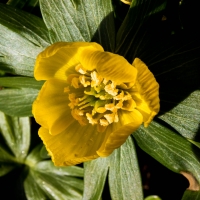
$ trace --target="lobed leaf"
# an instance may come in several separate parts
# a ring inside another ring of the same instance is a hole
[[[90,0],[85,1],[83,0],[64,0],[60,1],[48,0],[41,0],[40,3],[42,15],[50,33],[51,41],[52,43],[60,41],[74,42],[75,41],[93,41],[97,42],[103,46],[107,50],[113,50],[114,48],[115,37],[114,22],[114,18],[112,5],[111,0],[100,0],[96,1]]]
[[[0,69],[7,72],[20,75],[29,76],[33,76],[33,68],[35,61],[36,57],[45,47],[49,45],[48,33],[44,23],[41,19],[35,16],[19,10],[15,9],[9,6],[2,4],[0,6],[0,34],[1,38],[0,43]]]
[[[24,117],[20,118],[16,117],[13,117],[6,115],[2,112],[0,112],[0,131],[3,136],[5,140],[5,142],[12,152],[18,161],[23,161],[23,160],[27,155],[29,149],[30,141],[30,122],[28,117]]]
[[[12,88],[29,88],[36,89],[40,90],[44,82],[42,81],[37,81],[33,78],[27,77],[3,77],[1,78],[0,79],[0,85],[1,87]]]
[[[162,125],[158,123],[153,121],[146,129],[142,125],[133,135],[141,149],[142,149],[166,167],[173,171],[177,173],[182,173],[189,181],[195,181],[198,187],[200,181],[200,165],[198,155],[199,153],[197,148],[183,137],[178,135],[172,131]],[[190,177],[190,179],[187,178]]]
[[[184,194],[181,200],[199,200],[200,198],[200,191],[196,191],[186,190],[184,193]]]
[[[173,102],[173,98],[172,97],[170,101],[170,97],[168,94],[167,102],[168,104],[172,104],[173,105],[171,110],[165,113],[163,113],[158,117],[161,119],[166,122],[179,132],[181,135],[189,139],[193,139],[198,138],[199,131],[200,107],[200,91],[198,90],[193,92],[189,95],[189,96],[178,104],[175,102]],[[161,101],[165,101],[164,97]]]
[[[21,116],[19,117],[28,116],[32,116],[32,104],[34,100],[35,100],[37,96],[39,91],[38,89],[26,88],[16,88],[18,89],[11,88],[7,88],[9,89],[4,89],[0,91],[0,110],[7,114],[7,115],[16,116]]]
[[[101,197],[106,179],[107,173],[108,173],[109,163],[109,159],[105,158],[99,158],[92,161],[86,162],[84,164],[84,187],[83,200],[93,199],[97,199],[99,200]]]
[[[125,200],[129,199],[134,200],[143,200],[143,195],[142,186],[139,167],[138,165],[137,156],[132,138],[130,136],[125,143],[118,149],[116,149],[110,157],[109,183],[111,196],[113,200]]]

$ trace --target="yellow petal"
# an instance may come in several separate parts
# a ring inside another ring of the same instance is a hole
[[[155,77],[154,76],[149,70],[147,66],[141,60],[137,58],[134,59],[133,66],[137,67],[138,72],[138,76],[136,84],[136,88],[137,92],[133,95],[135,96],[134,99],[136,102],[137,106],[137,110],[139,110],[143,116],[144,118],[144,126],[147,127],[152,120],[154,116],[158,113],[160,108],[159,91],[159,85],[156,81]]]
[[[38,96],[33,105],[33,109],[32,112],[37,122],[38,123],[42,126],[50,130],[51,134],[54,135],[59,133],[66,129],[74,120],[72,116],[71,115],[71,111],[68,105],[69,102],[67,93],[64,92],[64,88],[67,86],[66,82],[59,80],[55,79],[51,79],[47,81],[46,81],[43,86]]]
[[[81,64],[85,67],[89,67],[90,65],[90,70],[95,69],[96,69],[99,74],[105,79],[114,81],[116,84],[120,84],[126,82],[131,82],[135,83],[135,82],[137,75],[137,69],[135,68],[130,64],[128,62],[124,57],[108,52],[95,51],[91,52],[88,51],[88,56],[81,55]],[[85,49],[84,54],[86,51]]]
[[[96,43],[82,42],[59,42],[50,46],[38,55],[35,66],[34,71],[34,77],[38,80],[47,80],[53,78],[55,78],[65,80],[67,79],[67,75],[70,74],[71,70],[73,70],[76,65],[80,63],[80,54],[83,55],[82,51],[87,51],[87,50],[92,52],[95,51],[103,51],[102,47]]]
[[[91,160],[96,158],[99,157],[97,153],[96,152],[100,146],[104,139],[104,134],[96,132],[96,126],[89,125],[83,126],[82,126],[76,121],[75,121],[64,131],[61,133],[57,135],[53,136],[49,134],[48,130],[44,128],[40,128],[39,133],[39,135],[43,141],[47,149],[51,156],[53,161],[56,166],[62,166],[75,165],[79,163]]]
[[[118,111],[120,121],[118,123],[114,123],[108,126],[107,130],[106,131],[106,137],[103,143],[100,148],[97,152],[99,156],[104,157],[105,157],[111,154],[113,151],[114,150],[122,145],[126,140],[130,134],[137,130],[142,123],[143,121],[143,117],[141,113],[135,109],[135,110],[131,112],[127,111]]]

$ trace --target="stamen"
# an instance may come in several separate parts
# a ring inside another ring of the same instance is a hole
[[[75,109],[73,108],[78,105],[79,102],[78,97],[77,99],[75,93],[71,93],[70,95],[69,93],[69,97],[70,103],[68,105],[71,109]]]
[[[107,120],[105,119],[100,119],[100,125],[104,126],[108,126],[109,124]]]
[[[108,80],[105,78],[104,77],[103,84],[106,85],[107,84],[109,80]]]
[[[117,110],[117,108],[116,108],[114,103],[110,103],[112,104],[106,104],[105,106],[106,110],[111,110],[109,111],[116,112]]]
[[[92,125],[97,124],[98,124],[97,120],[95,119],[93,119],[92,115],[90,113],[86,113],[86,116],[90,124],[91,122]]]
[[[102,113],[106,112],[106,108],[104,107],[100,107],[96,109],[96,112],[101,113]]]
[[[66,93],[70,92],[69,86],[65,87],[64,88],[64,93]]]
[[[133,85],[129,91],[123,89],[129,87],[129,83],[122,85],[116,85],[114,81],[103,78],[95,71],[88,71],[80,64],[75,67],[75,70],[80,74],[72,74],[68,76],[67,83],[72,85],[64,88],[64,92],[68,93],[69,97],[70,103],[68,104],[72,111],[71,110],[72,115],[81,125],[85,125],[89,123],[93,125],[97,125],[97,131],[101,132],[105,131],[108,125],[119,121],[118,113],[118,109],[126,110],[131,111],[135,109],[136,105],[135,101],[133,100],[131,95],[128,91],[132,92]],[[69,93],[70,91],[73,93]]]
[[[92,78],[91,86],[94,87],[100,85],[101,81],[102,83],[103,78],[99,75],[98,74],[96,71],[92,71],[94,72],[91,72],[91,80]]]
[[[74,77],[73,79],[72,77],[71,84],[74,88],[79,88],[80,87],[79,82],[79,78]]]
[[[87,72],[88,71],[84,68],[83,67],[81,64],[78,64],[75,68],[75,70],[81,74],[86,74]]]
[[[116,96],[118,93],[118,89],[116,89],[116,86],[113,81],[112,83],[105,86],[105,91],[113,96]]]
[[[109,123],[110,124],[114,122],[115,118],[115,113],[110,113],[112,114],[107,114],[103,116],[107,119],[107,120]]]
[[[81,106],[87,103],[89,103],[94,102],[95,105],[95,98],[96,97],[90,96],[88,96],[85,98],[84,99],[80,104],[79,102],[78,106]],[[80,97],[79,99],[81,99]]]
[[[123,99],[124,95],[124,91],[123,90],[120,94],[112,98],[116,99],[114,100],[119,100]]]
[[[82,75],[80,76],[79,77],[80,83],[85,87],[89,86],[90,85],[90,81],[86,80],[90,78],[85,79],[87,78],[83,75]]]

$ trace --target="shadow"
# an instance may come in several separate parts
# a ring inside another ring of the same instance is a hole
[[[144,198],[150,195],[157,195],[163,200],[180,200],[184,192],[189,185],[189,183],[185,177],[170,170],[164,166],[144,151],[138,146],[137,142],[135,142],[135,146],[138,157],[138,161],[141,173],[141,175],[143,186]]]
[[[141,2],[137,7],[130,8],[116,35],[108,27],[111,27],[114,19],[114,13],[110,13],[101,23],[92,40],[101,44],[106,51],[110,51],[122,55],[131,63],[137,57],[147,64],[150,70],[154,75],[160,86],[160,97],[161,103],[160,115],[172,109],[200,86],[200,43],[199,32],[196,28],[192,29],[191,26],[183,29],[182,24],[184,24],[184,20],[180,20],[180,15],[174,15],[175,12],[179,13],[179,6],[171,1],[169,1],[169,6],[164,10],[151,15],[149,15],[149,10],[143,9]],[[146,15],[142,16],[146,10]],[[141,13],[137,10],[142,9]],[[171,10],[174,10],[170,16]],[[111,44],[109,47],[108,43]]]
[[[6,199],[24,200],[27,200],[24,189],[23,190],[23,185],[24,177],[21,176],[22,173],[23,175],[23,171],[25,167],[26,166],[22,166],[18,168],[16,168],[7,174],[2,177],[0,177],[0,181],[1,193],[2,197],[6,197]]]
[[[187,1],[187,0],[181,5],[179,5],[179,1],[173,1],[169,0],[165,10],[150,15],[146,9],[146,17],[141,16],[143,15],[145,10],[145,5],[141,5],[143,1],[137,6],[130,8],[123,22],[113,22],[114,18],[114,13],[110,13],[101,23],[98,30],[95,34],[92,41],[100,43],[106,51],[110,51],[123,56],[131,63],[133,62],[134,58],[138,57],[147,65],[155,77],[160,86],[160,112],[158,116],[171,110],[190,95],[194,91],[199,89],[200,83],[200,32],[198,28],[200,17],[197,12],[193,13],[198,7],[196,3]],[[200,161],[199,148],[193,145],[191,145],[192,150],[198,161]],[[111,30],[107,35],[108,27],[113,26],[111,23],[115,24],[115,30],[119,31],[114,35]],[[200,127],[196,133],[195,140],[200,141]],[[163,122],[170,129],[177,133],[173,127]],[[114,48],[109,48],[108,44],[111,41]],[[162,121],[156,117],[155,120]],[[140,8],[142,11],[140,14]]]

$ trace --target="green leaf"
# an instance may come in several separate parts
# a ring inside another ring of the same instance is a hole
[[[97,0],[99,1],[89,0],[86,1],[82,0],[67,0],[59,1],[55,2],[54,0],[40,0],[41,11],[45,22],[49,30],[52,43],[59,41],[65,41],[69,42],[78,41],[94,41],[99,43],[107,50],[113,50],[114,48],[115,37],[114,22],[113,10],[111,0]]]
[[[184,100],[177,105],[175,102],[168,100],[168,104],[169,103],[176,106],[173,106],[173,109],[172,109],[166,113],[162,114],[159,118],[171,125],[174,129],[175,129],[183,136],[189,139],[194,139],[197,135],[199,130],[200,114],[200,92],[199,90],[192,93]]]
[[[16,116],[32,116],[32,106],[33,102],[36,98],[40,89],[41,89],[42,85],[45,82],[41,81],[37,81],[33,78],[23,77],[3,77],[1,78],[0,79],[0,86],[3,87],[0,93],[1,100],[0,101],[0,109],[4,112],[9,115]]]
[[[119,148],[114,151],[110,157],[109,183],[111,196],[113,200],[125,200],[129,199],[134,200],[143,200],[143,195],[142,186],[139,168],[137,159],[137,155],[135,149],[134,144],[131,137],[129,137],[125,143]]]
[[[28,152],[30,143],[30,122],[28,117],[25,117],[21,118],[8,116],[1,112],[0,113],[0,129],[1,133],[3,136],[7,145],[15,156],[18,161],[22,161],[26,156]]]
[[[37,81],[33,78],[25,77],[4,77],[0,78],[0,86],[12,88],[29,88],[36,89],[40,90],[44,82],[45,81]]]
[[[155,195],[152,195],[147,197],[143,200],[163,200],[161,198]]]
[[[189,140],[187,141],[189,141],[199,148],[200,148],[200,143],[192,140],[187,139]]]
[[[184,193],[184,194],[181,200],[199,200],[200,198],[200,191],[196,191],[186,190]]]
[[[83,179],[79,179],[83,177],[83,168],[78,167],[74,166],[66,167],[55,167],[51,160],[42,160],[41,153],[42,145],[37,145],[39,146],[35,147],[25,160],[25,164],[29,167],[28,175],[24,183],[25,191],[26,195],[28,199],[33,199],[41,196],[41,199],[64,199],[62,200],[69,199],[81,199],[83,191]],[[35,198],[34,193],[36,193],[36,197]],[[34,189],[32,188],[34,185]]]
[[[142,125],[133,135],[136,140],[138,144],[143,150],[169,169],[177,173],[187,174],[191,174],[190,176],[195,178],[199,185],[200,181],[200,164],[198,158],[199,150],[192,144],[183,137],[178,135],[167,128],[158,123],[153,121],[146,129]]]
[[[12,163],[9,164],[7,163],[8,164],[0,163],[0,177],[5,175],[15,168],[15,165]]]
[[[24,186],[25,194],[28,200],[34,200],[38,199],[43,200],[48,199],[44,192],[42,190],[36,182],[35,183],[34,177],[34,173],[33,171],[29,171],[29,175],[28,173],[27,177],[24,182]]]
[[[1,70],[11,73],[27,76],[33,76],[33,67],[35,63],[36,56],[47,46],[49,45],[48,33],[44,23],[41,19],[35,16],[22,11],[17,10],[9,6],[2,4],[0,6],[0,34],[1,38],[0,43],[0,62]]]
[[[7,150],[0,146],[0,163],[3,163],[3,167],[4,169],[6,165],[4,164],[14,164],[15,160],[14,156],[9,153],[8,152]]]
[[[132,62],[139,47],[146,33],[147,29],[148,26],[152,26],[149,24],[153,24],[149,20],[150,17],[164,10],[166,6],[166,0],[133,0],[129,10],[126,17],[122,24],[117,33],[116,43],[116,47],[115,52],[125,57],[131,62]],[[160,22],[162,17],[158,17]],[[154,30],[154,26],[150,27]]]
[[[50,157],[50,156],[44,145],[43,145],[40,151],[40,157],[44,159],[49,159]]]
[[[7,5],[9,5],[16,8],[23,9],[30,8],[28,9],[32,8],[32,9],[37,6],[39,5],[39,0],[25,0],[27,1],[21,0],[9,0],[7,3]]]
[[[86,162],[84,164],[84,187],[83,200],[94,199],[98,200],[102,197],[101,196],[104,186],[105,182],[108,171],[109,165],[109,158],[99,158],[92,161]]]
[[[35,100],[37,96],[39,91],[38,89],[26,88],[17,88],[15,89],[11,88],[7,88],[9,89],[4,89],[0,91],[0,110],[4,112],[9,115],[14,116],[22,116],[20,117],[27,116],[32,116],[32,104],[34,100]]]
[[[2,144],[0,144],[0,177],[5,175],[15,168],[17,164],[16,163],[15,164],[16,160],[13,155],[10,154],[7,149],[2,146]],[[0,133],[1,135],[1,131],[0,129]]]
[[[57,199],[61,200],[70,199],[82,199],[82,192],[83,184],[83,180],[78,179],[73,177],[69,177],[61,175],[53,174],[49,174],[37,172],[35,173],[34,174],[34,181],[36,181],[36,182],[49,199]]]
[[[62,167],[55,167],[53,163],[51,162],[53,161],[42,161],[40,162],[34,167],[36,171],[38,171],[42,173],[45,173],[50,174],[50,173],[62,176],[68,176],[79,177],[83,177],[84,173],[83,175],[83,168],[77,167],[78,166]]]
[[[37,163],[43,160],[43,157],[41,155],[41,149],[43,148],[43,144],[40,144],[38,145],[30,152],[26,158],[25,162],[27,166],[28,165],[30,167],[34,167]]]

